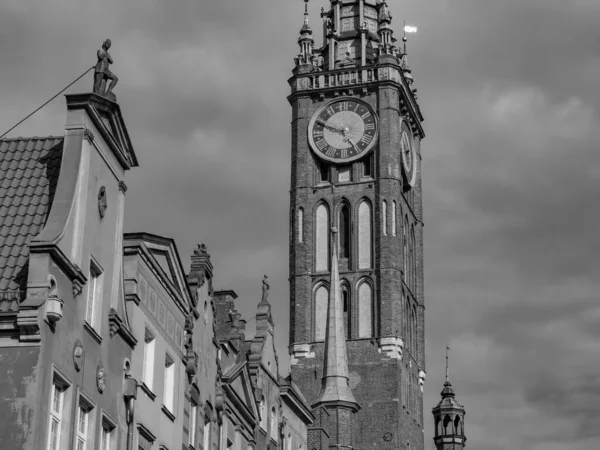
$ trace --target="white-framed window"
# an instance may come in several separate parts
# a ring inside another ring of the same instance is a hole
[[[143,382],[151,391],[153,387],[154,373],[155,345],[155,336],[146,326],[145,330],[144,347],[143,374]]]
[[[210,441],[211,423],[210,419],[206,416],[205,415],[204,429],[203,442],[203,446],[204,450],[209,450],[210,448]]]
[[[116,428],[116,423],[106,415],[103,412],[102,419],[100,437],[100,450],[113,450],[116,440],[114,436],[114,431]]]
[[[190,406],[189,421],[189,425],[188,442],[190,446],[195,447],[196,445],[196,437],[197,419],[197,415],[198,405],[192,400]]]
[[[88,283],[88,290],[86,312],[86,316],[85,318],[86,322],[94,328],[97,328],[98,324],[98,318],[101,306],[103,280],[102,271],[98,265],[92,260],[90,262],[90,269]]]
[[[174,402],[175,380],[175,360],[167,352],[165,355],[164,388],[163,393],[163,403],[166,408],[172,413],[174,413]]]
[[[383,236],[387,236],[387,204],[386,200],[383,200],[382,203],[381,215],[382,231]]]
[[[273,440],[277,441],[277,425],[276,416],[277,418],[276,408],[273,406],[271,410],[271,415],[270,432],[270,436]]]
[[[49,422],[48,439],[48,450],[59,450],[61,447],[61,432],[63,420],[64,403],[65,399],[65,393],[69,386],[62,380],[55,377],[51,389]]]
[[[87,405],[80,403],[78,409],[77,417],[76,450],[86,450],[87,446],[89,431],[89,426],[91,409]]]

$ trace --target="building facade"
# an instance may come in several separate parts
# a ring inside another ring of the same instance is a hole
[[[295,449],[306,448],[306,429],[315,417],[294,384],[280,376],[273,338],[273,324],[266,292],[258,307],[256,337],[246,340],[243,320],[234,307],[235,292],[212,292],[213,267],[206,246],[200,244],[191,255],[190,271],[186,274],[173,239],[146,233],[123,233],[127,170],[139,165],[117,102],[96,94],[67,95],[67,121],[63,137],[0,139],[0,387],[0,448],[56,450],[68,449],[135,450],[200,450]]]
[[[349,388],[361,409],[352,416],[352,441],[342,445],[357,449],[424,449],[422,388],[425,378],[423,269],[423,235],[420,143],[424,136],[421,114],[404,46],[396,42],[391,25],[391,15],[385,2],[380,0],[332,0],[328,11],[323,10],[323,45],[316,49],[307,12],[299,37],[300,52],[290,81],[291,93],[288,99],[292,107],[292,159],[290,203],[290,348],[292,377],[310,404],[318,406],[328,344],[327,312],[334,292],[332,272],[339,268],[340,311],[344,325]],[[318,419],[324,438],[332,439],[331,429],[342,425],[329,411],[320,411]],[[334,255],[338,268],[333,268]]]

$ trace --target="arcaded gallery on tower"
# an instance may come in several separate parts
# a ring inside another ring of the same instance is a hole
[[[188,251],[190,268],[186,272],[174,239],[145,232],[123,233],[128,170],[143,170],[118,102],[108,39],[98,51],[98,66],[88,92],[67,95],[65,131],[56,136],[0,139],[0,418],[0,449],[197,450],[270,450],[383,449],[424,450],[423,405],[425,367],[421,145],[425,132],[407,54],[407,38],[396,39],[388,6],[383,0],[330,0],[322,13],[322,46],[317,47],[306,4],[288,96],[292,114],[289,248],[290,368],[281,367],[276,352],[268,277],[262,278],[262,297],[256,300],[256,333],[249,337],[234,290],[212,288],[218,272],[204,243]],[[458,402],[447,375],[440,402],[434,409],[434,446],[439,450],[465,448],[464,409]]]

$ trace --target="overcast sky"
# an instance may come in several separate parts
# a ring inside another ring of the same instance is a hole
[[[404,19],[420,29],[407,43],[427,135],[422,147],[424,196],[427,369],[425,404],[425,449],[432,448],[431,409],[438,401],[443,382],[445,344],[451,344],[451,376],[458,400],[466,406],[467,448],[482,450],[593,450],[600,446],[600,341],[598,195],[600,184],[599,146],[600,0],[389,0],[397,33]],[[288,278],[288,228],[291,109],[286,99],[303,9],[301,0],[112,0],[92,1],[1,0],[0,9],[0,134],[95,63],[95,52],[107,36],[112,39],[113,70],[121,79],[115,90],[141,165],[127,174],[126,231],[146,231],[174,238],[187,270],[194,244],[205,242],[215,264],[216,288],[233,288],[239,293],[238,306],[248,319],[254,314],[264,272],[269,275],[282,370],[287,372]],[[66,115],[62,96],[10,135],[62,135]],[[318,31],[318,11],[328,0],[310,0],[311,21]],[[92,91],[91,73],[68,92]]]

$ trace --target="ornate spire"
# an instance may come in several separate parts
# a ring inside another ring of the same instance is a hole
[[[446,345],[446,368],[444,388],[441,393],[442,399],[432,411],[434,416],[435,428],[434,440],[435,448],[442,450],[448,448],[448,445],[452,445],[452,449],[463,450],[466,440],[464,433],[464,424],[465,408],[455,399],[455,393],[450,383],[449,370],[449,351],[450,347]]]
[[[312,30],[309,22],[308,9],[308,0],[304,0],[305,4],[304,21],[303,25],[300,31],[300,36],[298,40],[298,43],[300,47],[300,53],[296,59],[296,64],[301,65],[312,64],[313,56],[313,51],[314,41],[312,38]]]
[[[331,280],[327,321],[325,345],[324,365],[321,391],[313,407],[321,405],[330,406],[341,406],[356,412],[359,406],[349,386],[349,381],[343,313],[341,302],[338,260],[338,245],[337,230],[334,226],[331,231],[333,244],[331,264]]]

